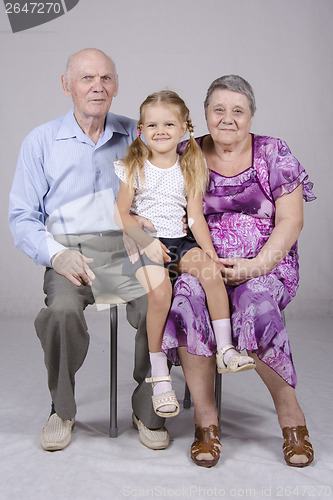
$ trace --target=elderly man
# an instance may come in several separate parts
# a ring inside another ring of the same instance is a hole
[[[95,303],[95,295],[106,290],[116,294],[128,302],[127,315],[129,322],[137,328],[134,376],[138,383],[132,398],[134,427],[138,428],[141,442],[152,449],[162,449],[168,446],[169,437],[163,420],[153,412],[149,386],[143,382],[150,368],[145,328],[146,299],[138,282],[122,275],[122,261],[124,250],[122,235],[114,221],[114,205],[120,183],[114,172],[113,162],[123,156],[136,134],[136,121],[109,112],[112,101],[118,91],[118,79],[113,61],[98,49],[84,49],[70,57],[62,81],[64,93],[72,98],[73,107],[66,115],[38,127],[31,132],[23,142],[10,195],[9,222],[16,246],[30,257],[37,264],[46,266],[44,286],[46,308],[41,309],[34,324],[44,352],[52,403],[51,414],[41,434],[41,445],[46,450],[61,450],[69,444],[76,411],[74,394],[75,374],[84,361],[88,349],[89,337],[83,312],[87,305]]]

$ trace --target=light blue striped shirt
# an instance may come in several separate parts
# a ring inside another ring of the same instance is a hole
[[[119,230],[114,221],[114,204],[118,191],[120,182],[114,171],[113,162],[124,157],[128,146],[136,136],[136,122],[129,118],[111,113],[107,113],[105,129],[97,144],[85,135],[77,123],[71,109],[66,115],[35,128],[26,138],[22,145],[9,199],[9,224],[16,246],[30,257],[37,264],[48,266],[53,255],[65,247],[54,240],[53,235],[64,234],[76,234],[107,231],[114,229]]]

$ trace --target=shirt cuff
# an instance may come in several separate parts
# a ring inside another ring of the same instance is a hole
[[[67,249],[68,248],[64,246],[56,241],[52,238],[48,238],[47,243],[48,252],[48,256],[49,262],[48,267],[52,267],[52,260],[57,253],[59,252]]]

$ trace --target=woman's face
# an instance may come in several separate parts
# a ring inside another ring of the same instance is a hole
[[[210,102],[205,112],[208,129],[214,142],[223,145],[236,145],[248,139],[252,122],[252,116],[247,97],[243,94],[225,89],[216,89],[211,96]]]

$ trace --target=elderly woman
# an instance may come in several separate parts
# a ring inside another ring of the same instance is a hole
[[[306,172],[282,140],[250,133],[252,120],[256,107],[252,87],[242,78],[233,74],[216,79],[209,87],[204,105],[209,134],[197,139],[210,171],[210,182],[202,204],[215,249],[221,260],[221,271],[225,279],[229,296],[234,341],[239,350],[246,349],[256,362],[256,369],[272,396],[284,439],[283,447],[284,457],[288,465],[302,467],[309,465],[313,459],[313,452],[303,414],[295,395],[296,377],[287,332],[280,313],[296,294],[299,280],[297,242],[303,223],[303,198],[307,201],[315,199]],[[202,287],[194,277],[185,274],[180,277],[175,286],[175,298],[165,330],[163,348],[173,364],[181,364],[192,395],[195,411],[195,440],[191,448],[191,457],[197,465],[208,467],[216,464],[220,456],[221,446],[218,437],[218,418],[214,397],[215,343]]]

